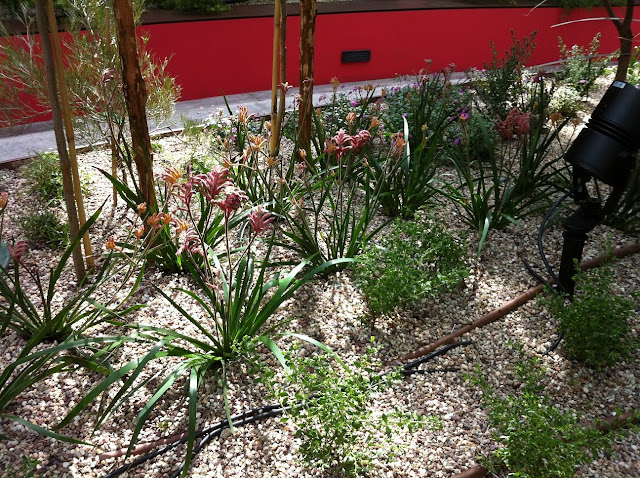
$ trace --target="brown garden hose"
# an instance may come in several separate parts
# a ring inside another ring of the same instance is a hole
[[[543,291],[544,286],[541,284],[530,289],[518,296],[470,323],[447,335],[413,352],[404,355],[397,359],[400,362],[405,362],[409,360],[413,360],[434,351],[440,347],[451,343],[457,338],[477,328],[487,325],[500,319],[535,297]],[[580,266],[581,270],[586,270],[597,267],[614,257],[618,258],[633,254],[640,252],[640,242],[615,249],[609,254],[605,254],[584,262]]]

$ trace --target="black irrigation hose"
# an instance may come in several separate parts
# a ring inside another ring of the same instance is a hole
[[[241,422],[233,423],[234,427],[246,425],[260,420],[280,415],[285,409],[279,406],[271,406],[276,408],[270,411],[247,419]],[[205,436],[195,448],[194,446],[193,457],[195,457],[199,451],[203,448],[214,438],[221,435],[222,431],[229,427],[225,426],[215,430]],[[180,476],[186,463],[182,462],[176,471],[170,475],[170,478],[176,478]]]
[[[241,426],[251,423],[260,419],[268,418],[280,414],[283,410],[280,405],[269,405],[256,408],[232,417],[232,422],[234,426]],[[141,457],[128,464],[124,465],[104,476],[103,478],[115,478],[128,470],[169,451],[174,448],[188,441],[188,437],[186,437],[155,451]],[[196,433],[195,437],[199,438],[207,435],[220,434],[224,429],[229,428],[228,424],[228,420],[224,420],[209,428]]]
[[[553,343],[543,354],[544,355],[548,355],[556,349],[559,345],[564,337],[564,333],[559,333],[558,337]]]
[[[430,373],[458,371],[458,368],[426,369],[420,370],[415,367],[431,359],[441,355],[456,347],[471,345],[472,341],[460,341],[445,346],[424,357],[404,365],[400,371],[402,375],[407,376],[416,373]],[[231,418],[234,427],[239,427],[282,414],[286,410],[279,405],[267,405],[244,412]],[[189,437],[185,437],[158,450],[154,451],[118,468],[107,474],[102,478],[115,478],[126,472],[132,468],[138,466],[187,442]],[[205,437],[193,449],[193,457],[213,439],[221,434],[225,429],[229,428],[228,420],[224,420],[213,426],[196,433],[195,438]],[[171,474],[169,478],[176,478],[180,476],[184,467],[184,461],[175,472]],[[389,373],[379,375],[383,377]]]
[[[415,371],[410,370],[417,367],[421,364],[447,352],[452,349],[461,346],[467,346],[472,344],[472,341],[459,341],[447,345],[421,358],[407,364],[402,367],[401,373],[404,375],[408,375],[415,372]]]

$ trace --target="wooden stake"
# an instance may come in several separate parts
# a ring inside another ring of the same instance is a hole
[[[283,4],[281,9],[280,44],[280,83],[287,83],[287,53],[286,42],[287,20],[287,12],[285,0],[279,0]],[[277,144],[276,153],[279,148],[282,125],[284,117],[285,109],[286,91],[284,88],[280,90],[280,101],[278,109],[277,126],[276,132],[277,134]]]
[[[69,224],[71,243],[78,236],[79,226],[75,200],[73,192],[73,178],[71,172],[71,166],[65,142],[62,117],[58,94],[58,87],[56,78],[54,57],[51,45],[46,0],[35,0],[37,25],[40,33],[42,48],[46,71],[47,83],[51,105],[55,137],[58,150],[63,182],[63,193]],[[75,273],[78,282],[82,281],[86,275],[86,271],[81,250],[78,246],[72,253]]]
[[[59,90],[61,111],[64,122],[70,163],[73,182],[73,189],[78,212],[79,226],[81,227],[86,223],[86,219],[76,153],[75,136],[72,122],[68,91],[64,70],[64,66],[62,58],[60,42],[54,8],[53,0],[47,0],[47,11],[49,22],[49,26],[52,36],[52,40]],[[87,232],[83,237],[83,244],[85,255],[85,260],[87,268],[92,269],[95,265],[89,233]]]
[[[116,139],[113,133],[113,126],[110,113],[108,116],[110,138],[109,142],[111,150],[111,172],[113,177],[117,178],[118,153],[117,148]],[[108,42],[111,42],[110,8],[107,6],[105,9],[105,35]],[[114,184],[113,189],[113,204],[114,210],[117,206],[118,200],[118,194],[117,189]],[[103,82],[102,88],[105,92],[105,86]]]
[[[277,147],[277,130],[278,110],[277,95],[279,79],[279,64],[280,42],[281,18],[281,0],[275,0],[274,11],[274,27],[273,42],[272,65],[272,80],[271,103],[271,124],[270,157],[275,159]]]

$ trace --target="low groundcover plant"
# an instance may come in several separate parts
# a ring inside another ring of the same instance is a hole
[[[634,345],[628,320],[635,308],[634,299],[615,295],[612,290],[613,274],[610,264],[588,272],[580,271],[576,273],[576,294],[572,301],[568,301],[562,293],[549,294],[539,302],[548,308],[551,313],[559,322],[559,330],[564,336],[564,347],[568,358],[573,359],[595,368],[601,368],[614,365],[621,359],[628,357]]]
[[[482,401],[488,411],[489,422],[494,431],[493,435],[500,446],[493,454],[484,460],[491,471],[496,472],[506,469],[510,475],[525,478],[553,477],[562,478],[569,478],[574,476],[578,466],[588,462],[598,455],[598,451],[607,448],[612,439],[612,435],[604,435],[597,429],[583,427],[580,423],[580,415],[573,411],[562,412],[544,392],[543,378],[545,372],[536,358],[526,356],[521,345],[515,345],[515,351],[518,356],[515,375],[520,385],[513,394],[504,396],[489,384],[479,368],[469,380],[483,391]]]
[[[398,219],[388,234],[382,237],[378,245],[371,244],[364,251],[353,266],[355,279],[367,297],[371,313],[375,316],[392,311],[397,306],[405,307],[414,305],[424,298],[438,294],[451,289],[461,282],[469,273],[469,269],[465,263],[466,255],[465,246],[444,229],[444,225],[433,218],[411,221]]]
[[[438,429],[440,422],[435,418],[404,411],[398,408],[387,414],[376,414],[372,409],[371,404],[375,397],[391,386],[402,376],[398,373],[378,375],[374,373],[376,364],[373,356],[378,350],[373,339],[365,353],[350,367],[325,345],[322,353],[300,358],[298,343],[285,353],[285,359],[288,366],[285,381],[279,383],[273,370],[262,365],[258,380],[266,386],[270,397],[278,401],[283,407],[285,414],[283,421],[293,423],[296,431],[295,436],[301,440],[299,452],[305,466],[325,470],[337,477],[368,476],[375,470],[376,462],[389,462],[402,448],[392,442],[393,432],[404,428],[413,431],[428,426]]]

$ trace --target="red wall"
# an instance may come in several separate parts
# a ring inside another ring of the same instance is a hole
[[[334,75],[343,82],[384,78],[413,73],[425,66],[424,59],[431,59],[435,70],[454,62],[459,72],[473,66],[480,67],[491,58],[490,41],[494,41],[500,55],[511,45],[510,29],[515,30],[516,38],[521,39],[537,29],[536,48],[530,63],[539,64],[558,60],[558,35],[570,46],[574,44],[587,45],[597,32],[602,31],[601,52],[611,53],[618,48],[617,32],[610,20],[581,22],[552,27],[575,19],[607,16],[604,9],[567,13],[556,7],[535,9],[521,8],[453,9],[324,14],[317,17],[316,34],[316,84],[327,84]],[[140,27],[151,35],[149,46],[158,57],[171,57],[169,71],[182,87],[182,100],[270,89],[273,22],[271,18],[214,20],[151,25]],[[288,82],[297,87],[299,31],[299,16],[288,18]],[[342,64],[341,51],[371,49],[371,62]],[[636,18],[640,18],[636,8]]]

